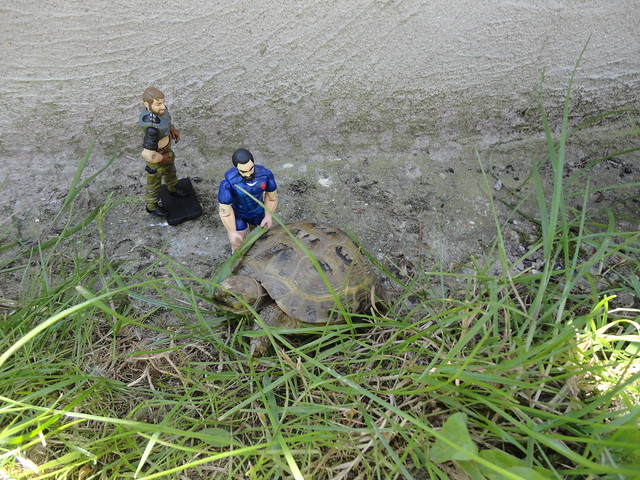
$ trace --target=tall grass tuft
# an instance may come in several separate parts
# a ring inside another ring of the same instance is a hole
[[[352,317],[349,324],[326,327],[323,334],[304,339],[270,329],[280,348],[262,360],[247,357],[252,318],[232,318],[217,309],[208,296],[220,278],[202,279],[158,251],[159,261],[134,276],[109,259],[103,247],[94,258],[80,256],[70,240],[93,228],[103,240],[101,219],[118,201],[114,198],[76,222],[66,222],[58,241],[25,247],[16,242],[2,248],[1,276],[24,271],[24,296],[3,300],[0,328],[0,478],[130,479],[226,479],[555,479],[640,478],[640,358],[640,311],[630,307],[611,307],[617,294],[640,295],[639,233],[618,231],[615,216],[588,210],[589,184],[583,188],[583,209],[574,212],[566,204],[562,171],[568,130],[569,86],[559,135],[555,137],[543,110],[549,155],[532,163],[531,185],[538,208],[539,239],[517,260],[509,259],[501,221],[496,212],[496,247],[481,261],[471,261],[458,271],[426,271],[411,279],[399,277],[380,264],[381,274],[401,289],[386,311]],[[542,268],[519,270],[514,267],[531,257],[542,258]],[[78,191],[74,190],[63,208],[71,208]],[[550,184],[545,183],[544,168],[553,172]]]

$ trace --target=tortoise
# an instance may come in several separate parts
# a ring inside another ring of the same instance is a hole
[[[235,269],[233,274],[222,281],[215,295],[222,308],[238,313],[248,312],[246,303],[259,313],[263,321],[269,326],[294,329],[318,325],[344,323],[344,318],[336,312],[336,297],[348,313],[363,313],[371,307],[374,296],[382,296],[381,284],[370,263],[346,233],[336,227],[308,222],[296,222],[283,227],[278,225],[269,230],[251,246]],[[259,336],[252,339],[250,347],[250,356],[262,356],[271,344],[267,336]],[[260,330],[256,322],[254,329]],[[315,265],[311,258],[318,260]]]

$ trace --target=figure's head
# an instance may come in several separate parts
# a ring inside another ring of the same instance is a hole
[[[233,164],[237,169],[242,178],[246,181],[252,181],[255,177],[255,169],[254,158],[250,151],[246,149],[242,148],[235,151],[232,156],[232,160]]]
[[[257,310],[263,307],[269,299],[268,295],[265,290],[256,279],[243,275],[233,275],[228,277],[220,283],[220,288],[217,289],[214,295],[214,299],[221,304],[222,308],[229,310],[235,313],[242,313],[247,311],[246,304]],[[240,300],[244,300],[244,303]]]
[[[161,91],[154,87],[149,87],[144,91],[142,96],[143,102],[146,108],[151,112],[161,116],[163,115],[166,109],[165,100],[165,95]]]

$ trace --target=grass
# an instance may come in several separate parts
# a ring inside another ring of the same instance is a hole
[[[327,327],[322,335],[304,339],[270,331],[280,348],[272,355],[259,360],[246,358],[253,319],[228,318],[208,300],[215,281],[197,277],[158,251],[159,261],[134,275],[108,258],[103,247],[91,257],[73,250],[77,239],[93,228],[102,240],[102,218],[119,200],[111,199],[100,208],[80,216],[73,208],[75,196],[88,184],[75,182],[57,218],[67,220],[57,240],[29,246],[9,239],[1,249],[0,275],[22,275],[21,297],[3,300],[0,345],[0,479],[29,478],[109,479],[113,478],[330,479],[472,479],[640,479],[640,316],[637,308],[610,308],[616,295],[640,296],[640,233],[619,231],[613,214],[589,208],[589,184],[582,188],[583,209],[573,211],[565,201],[564,152],[568,137],[569,89],[559,134],[554,136],[544,110],[542,116],[548,141],[548,157],[532,161],[531,196],[537,203],[538,217],[529,219],[540,232],[539,238],[515,261],[509,259],[502,220],[495,212],[497,239],[492,251],[454,271],[423,271],[411,277],[396,276],[392,265],[377,265],[397,292],[387,311],[349,317],[349,324]],[[542,268],[518,270],[513,267],[531,258],[542,259]],[[542,170],[552,169],[552,181],[547,185]],[[623,186],[636,196],[638,184]],[[514,205],[512,215],[519,215],[521,202]]]

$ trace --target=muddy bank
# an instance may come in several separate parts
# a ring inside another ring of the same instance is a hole
[[[277,212],[283,221],[311,220],[335,224],[354,234],[364,246],[391,271],[412,275],[420,269],[453,268],[473,257],[481,257],[497,239],[494,208],[507,244],[509,259],[514,263],[538,237],[539,231],[535,221],[537,209],[529,179],[531,158],[543,158],[546,147],[541,136],[499,144],[481,152],[473,142],[450,144],[437,151],[403,157],[336,157],[282,161],[255,151],[257,160],[273,169],[278,185],[280,204]],[[137,151],[112,151],[113,145],[99,139],[78,184],[97,172],[114,154],[114,162],[78,195],[73,207],[75,222],[96,207],[104,209],[100,217],[103,244],[95,221],[67,245],[70,255],[93,257],[102,250],[112,260],[127,262],[126,272],[139,273],[159,259],[154,250],[162,252],[197,275],[208,278],[215,267],[230,255],[226,235],[217,215],[216,189],[224,171],[230,166],[230,159],[204,159],[188,141],[176,146],[178,173],[191,178],[205,214],[200,218],[171,227],[163,220],[145,212],[142,200],[144,178]],[[573,137],[568,145],[565,172],[568,205],[578,211],[583,201],[582,195],[571,197],[571,192],[583,192],[588,180],[592,193],[588,196],[590,212],[611,209],[616,216],[616,228],[627,232],[640,230],[639,198],[640,166],[636,152],[622,153],[601,162],[597,159],[635,147],[633,138],[612,135],[608,129],[593,129]],[[18,239],[23,245],[55,239],[66,222],[66,215],[53,222],[66,197],[80,159],[62,156],[52,161],[40,157],[33,164],[38,167],[26,172],[23,159],[8,159],[1,199],[3,244]],[[3,296],[16,294],[23,271],[3,278]],[[542,170],[548,184],[553,173],[548,166]],[[516,204],[525,215],[509,215]],[[6,259],[15,249],[3,253]]]

